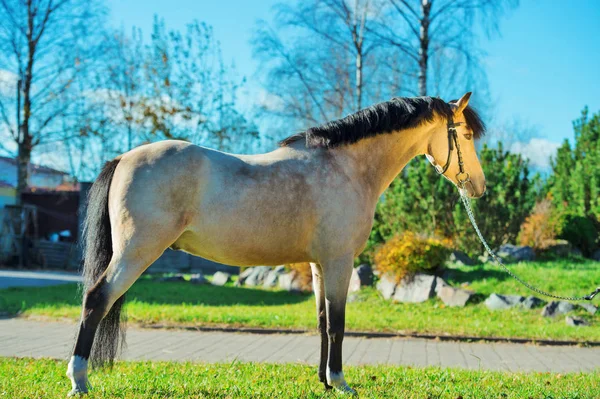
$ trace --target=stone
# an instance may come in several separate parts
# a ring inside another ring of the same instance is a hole
[[[528,296],[521,304],[521,306],[526,309],[531,309],[539,307],[547,303],[546,302],[546,301],[534,296]]]
[[[583,308],[591,314],[593,315],[596,313],[597,309],[598,308],[594,305],[590,303],[579,303],[578,305]]]
[[[254,273],[254,267],[248,267],[250,268],[246,268],[241,271],[235,284],[235,286],[239,286],[244,285],[245,282],[248,277]]]
[[[564,314],[574,310],[575,306],[572,303],[564,301],[552,301],[545,306],[542,310],[541,315],[545,317],[554,317],[558,315]]]
[[[442,288],[447,287],[451,287],[443,278],[439,277],[436,278],[435,293],[438,294],[439,294],[439,292]]]
[[[510,244],[504,244],[496,251],[497,255],[503,259],[506,263],[526,261],[531,261],[535,260],[535,253],[532,247],[526,246],[517,246]]]
[[[267,266],[258,266],[252,268],[252,273],[244,280],[244,285],[249,286],[258,286],[263,285],[266,276],[271,270],[271,268]]]
[[[574,316],[566,316],[565,321],[568,326],[588,326],[589,324],[587,321],[582,318]]]
[[[453,307],[464,307],[470,298],[474,295],[473,291],[456,288],[449,286],[442,286],[438,290],[436,286],[437,295],[442,301],[446,306]]]
[[[158,280],[158,281],[163,282],[174,282],[185,281],[185,279],[183,275],[181,274],[175,274],[175,275],[163,277]]]
[[[525,299],[524,297],[516,295],[502,295],[493,293],[484,302],[487,307],[491,310],[502,310],[511,308],[522,303]]]
[[[478,262],[472,259],[465,253],[464,252],[455,250],[450,255],[448,259],[448,262],[458,265],[463,266],[473,266],[478,264]]]
[[[392,298],[396,289],[397,283],[394,277],[387,275],[382,275],[379,280],[376,286],[377,290],[381,293],[384,299],[388,300]]]
[[[433,297],[435,293],[436,276],[423,274],[416,274],[411,278],[404,278],[396,288],[393,296],[393,300],[398,302],[421,303]]]
[[[192,274],[190,279],[190,283],[199,285],[208,283],[208,281],[203,274],[199,273],[195,273],[197,274]]]
[[[600,263],[600,249],[597,250],[592,254],[591,259],[596,260],[594,261],[599,261]]]
[[[263,283],[263,287],[268,288],[273,288],[277,286],[278,285],[278,281],[280,276],[285,273],[285,266],[281,265],[280,265],[271,270],[266,276]]]
[[[292,271],[293,272],[286,273],[279,276],[279,288],[287,291],[294,292],[301,292],[302,290],[299,282],[296,278],[296,272]]]
[[[554,255],[558,257],[578,256],[582,256],[582,252],[578,248],[574,247],[571,243],[566,240],[562,239],[554,239],[545,241],[542,245],[542,252],[546,255]]]
[[[373,284],[374,278],[374,274],[371,265],[367,264],[360,264],[356,269],[360,282],[361,287],[370,286],[374,285]]]
[[[353,293],[359,291],[361,287],[361,281],[356,268],[353,268],[351,277],[348,290],[349,293]]]
[[[228,273],[218,271],[218,272],[214,273],[211,283],[212,285],[219,286],[224,286],[228,281],[229,283],[231,275]]]

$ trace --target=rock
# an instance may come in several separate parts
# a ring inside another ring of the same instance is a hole
[[[435,293],[438,294],[439,294],[439,292],[442,288],[447,287],[451,287],[445,280],[439,277],[436,278]]]
[[[361,287],[368,286],[372,286],[373,284],[373,280],[374,274],[372,268],[369,264],[360,264],[356,269],[359,278]]]
[[[423,302],[433,297],[435,292],[436,276],[423,274],[417,274],[410,278],[405,278],[396,288],[394,293],[393,300],[399,302],[403,302],[418,303]]]
[[[296,272],[292,271],[293,272],[286,273],[279,276],[279,288],[287,291],[294,292],[301,292],[302,288],[299,282],[296,278]]]
[[[597,309],[598,308],[594,305],[590,303],[579,303],[578,305],[586,310],[591,314],[593,315],[596,313]]]
[[[361,281],[356,268],[353,268],[348,290],[349,293],[353,293],[359,291],[361,287]]]
[[[526,246],[517,246],[510,244],[504,244],[496,251],[497,255],[508,263],[513,262],[527,261],[531,261],[535,260],[535,253],[532,247]]]
[[[214,274],[211,283],[213,285],[220,286],[224,286],[228,281],[229,283],[230,279],[231,275],[229,273],[221,272],[219,271]]]
[[[378,291],[382,294],[383,298],[387,300],[391,299],[394,294],[397,284],[395,278],[388,275],[382,275],[379,280],[376,287]]]
[[[185,281],[185,279],[183,275],[181,274],[178,274],[174,275],[161,278],[157,281],[164,282],[172,282]]]
[[[437,296],[442,300],[445,305],[452,307],[464,307],[469,299],[474,295],[473,291],[456,288],[447,285],[439,288],[436,287]]]
[[[545,306],[542,310],[541,315],[545,317],[554,317],[558,315],[567,313],[574,310],[576,308],[572,303],[564,301],[552,301]]]
[[[534,296],[528,296],[521,304],[521,306],[526,309],[531,309],[539,307],[545,304],[546,302],[539,298]]]
[[[208,281],[205,277],[205,276],[200,273],[195,273],[197,274],[192,274],[190,279],[190,283],[199,285],[208,283]]]
[[[594,261],[599,261],[600,263],[600,249],[597,250],[592,254],[591,259],[596,260]]]
[[[281,265],[280,265],[271,270],[266,276],[263,283],[263,287],[268,288],[273,288],[277,286],[278,282],[280,276],[285,273],[285,266]]]
[[[458,265],[463,266],[473,266],[478,264],[478,262],[470,258],[468,255],[461,251],[458,251],[454,250],[450,255],[448,259],[448,262]]]
[[[588,326],[589,324],[587,321],[582,318],[574,316],[566,316],[565,321],[568,326]]]
[[[250,268],[245,268],[241,271],[235,284],[235,286],[239,286],[244,285],[245,282],[248,277],[254,273],[254,267],[248,267]]]
[[[542,246],[542,252],[546,255],[554,255],[558,257],[566,257],[570,255],[577,256],[581,256],[582,252],[577,248],[576,248],[570,243],[566,240],[562,239],[554,239],[545,241]]]
[[[502,310],[510,308],[522,303],[525,299],[524,297],[515,295],[502,295],[493,293],[484,302],[487,307],[491,310]]]
[[[271,270],[271,268],[267,266],[258,266],[252,268],[252,273],[245,279],[244,284],[247,286],[259,286],[264,284],[264,280],[267,275]]]

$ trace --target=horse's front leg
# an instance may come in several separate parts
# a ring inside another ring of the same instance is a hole
[[[321,263],[323,270],[327,324],[327,331],[329,343],[329,354],[327,363],[326,376],[327,383],[340,391],[347,393],[356,394],[356,392],[346,383],[342,369],[342,345],[344,336],[345,324],[345,310],[348,288],[351,277],[353,265],[353,256],[347,256]]]
[[[326,371],[328,356],[328,344],[327,323],[324,286],[322,269],[320,265],[315,263],[311,263],[313,286],[316,301],[316,305],[318,328],[321,340],[320,360],[318,372],[319,379],[324,385],[326,390],[333,388],[327,383],[326,375]]]

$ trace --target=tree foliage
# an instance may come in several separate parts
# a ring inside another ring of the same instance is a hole
[[[598,244],[600,225],[600,112],[590,117],[588,109],[584,108],[581,117],[574,122],[575,144],[573,148],[566,139],[552,162],[552,174],[548,181],[548,190],[556,215],[559,220],[558,233],[578,247],[586,254],[590,254]]]
[[[418,158],[410,162],[401,175],[394,180],[377,207],[374,226],[365,256],[369,260],[377,245],[404,231],[411,231],[430,236],[437,236],[452,239],[455,248],[474,254],[481,254],[481,245],[472,228],[455,187],[436,173],[425,159]],[[540,193],[541,181],[539,175],[531,176],[528,167],[528,162],[519,155],[508,153],[500,144],[495,148],[483,147],[479,155],[486,176],[487,190],[483,198],[471,201],[479,227],[490,245],[496,247],[507,242],[514,242],[519,232],[521,225],[532,209]]]

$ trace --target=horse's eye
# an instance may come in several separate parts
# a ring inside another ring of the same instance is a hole
[[[473,136],[472,134],[464,134],[464,136],[467,140],[471,140]]]

